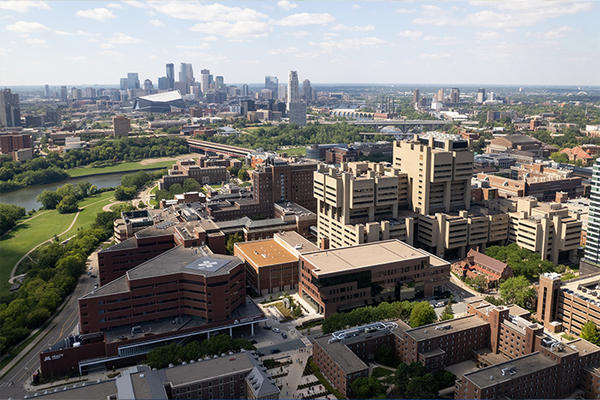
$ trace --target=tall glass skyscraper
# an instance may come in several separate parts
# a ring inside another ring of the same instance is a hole
[[[168,83],[168,89],[173,89],[174,87],[175,80],[174,75],[174,65],[173,63],[169,63],[167,64],[166,65],[166,76]]]
[[[288,110],[290,109],[289,103],[295,103],[299,101],[299,84],[297,71],[290,71],[289,74],[287,93],[289,94],[287,96]]]
[[[585,261],[595,264],[600,265],[600,158],[597,158],[593,167],[593,172],[591,186],[590,201],[588,221],[586,243],[584,257]]]
[[[276,99],[279,97],[278,94],[278,89],[279,85],[278,78],[275,76],[265,76],[265,88],[271,90],[274,99]]]

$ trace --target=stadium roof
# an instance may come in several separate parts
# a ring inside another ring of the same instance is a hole
[[[182,96],[178,90],[171,91],[165,92],[144,96],[138,98],[154,102],[169,102],[183,99]]]

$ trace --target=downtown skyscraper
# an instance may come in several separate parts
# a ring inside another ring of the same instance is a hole
[[[290,71],[288,79],[287,96],[287,105],[288,111],[290,108],[290,104],[299,102],[300,98],[299,93],[299,84],[297,71]]]
[[[275,76],[265,76],[265,88],[271,90],[272,94],[272,98],[276,99],[279,98],[278,93],[279,82],[277,77]]]
[[[166,76],[168,84],[168,89],[173,89],[174,87],[175,82],[174,71],[174,65],[173,63],[169,63],[167,64],[166,65]]]

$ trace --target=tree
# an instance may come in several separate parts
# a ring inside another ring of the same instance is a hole
[[[181,184],[177,183],[174,184],[169,187],[169,191],[171,198],[175,196],[176,194],[180,194],[184,192],[184,190]]]
[[[61,196],[56,192],[48,190],[44,190],[40,195],[38,195],[37,199],[42,205],[45,209],[55,209],[61,199]]]
[[[590,342],[597,345],[600,341],[600,335],[596,325],[593,321],[589,320],[583,325],[580,335],[581,338]]]
[[[480,292],[483,293],[487,288],[488,284],[487,280],[485,276],[481,274],[479,274],[473,279],[472,283],[475,289]]]
[[[118,186],[116,190],[115,191],[115,199],[120,201],[129,200],[133,199],[136,195],[137,191],[136,187]]]
[[[452,306],[452,299],[450,299],[444,309],[440,317],[440,320],[444,321],[453,319],[454,317]]]
[[[428,373],[420,377],[415,377],[410,380],[406,387],[405,398],[421,399],[430,399],[438,397],[438,392],[437,385],[431,373]]]
[[[238,172],[238,179],[242,181],[246,181],[250,179],[250,177],[246,169],[245,168],[241,168]]]
[[[396,355],[394,347],[385,343],[377,347],[375,354],[375,359],[378,363],[392,367],[396,367],[398,365],[399,361]]]
[[[244,240],[239,232],[237,232],[234,234],[229,236],[226,243],[226,253],[232,255],[233,255],[234,251],[234,244],[238,242],[242,242]]]
[[[534,289],[530,287],[529,281],[523,276],[519,276],[517,277],[512,277],[503,282],[500,286],[500,295],[507,304],[516,304],[522,307],[530,307],[535,297],[535,293]]]
[[[423,301],[418,303],[414,305],[412,311],[410,315],[409,323],[411,327],[416,327],[432,323],[437,320],[437,316],[433,307],[427,301]]]
[[[381,384],[377,378],[371,377],[359,377],[352,381],[351,386],[351,398],[363,399],[374,398],[385,398],[385,387]]]
[[[62,198],[62,199],[58,204],[56,207],[59,213],[63,214],[75,212],[78,210],[78,205],[77,200],[75,196],[71,194],[69,194]]]
[[[200,183],[196,180],[192,178],[187,178],[183,183],[183,191],[186,192],[196,192],[200,191],[202,187]]]

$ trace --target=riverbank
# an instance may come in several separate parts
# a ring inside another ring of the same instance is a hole
[[[8,294],[10,287],[8,283],[14,264],[33,248],[59,234],[65,233],[58,238],[63,240],[73,235],[79,227],[87,226],[93,222],[97,213],[101,211],[104,206],[114,200],[114,190],[83,199],[79,204],[80,212],[75,220],[77,213],[67,214],[61,214],[54,210],[40,210],[31,217],[23,221],[10,231],[0,238],[0,252],[2,256],[0,260],[0,296]]]
[[[79,167],[66,170],[71,178],[77,178],[100,175],[129,172],[136,172],[144,170],[155,170],[165,168],[170,168],[175,162],[175,160],[170,160],[168,161],[161,161],[150,163],[143,163],[143,161],[137,162],[126,162],[104,167]]]

